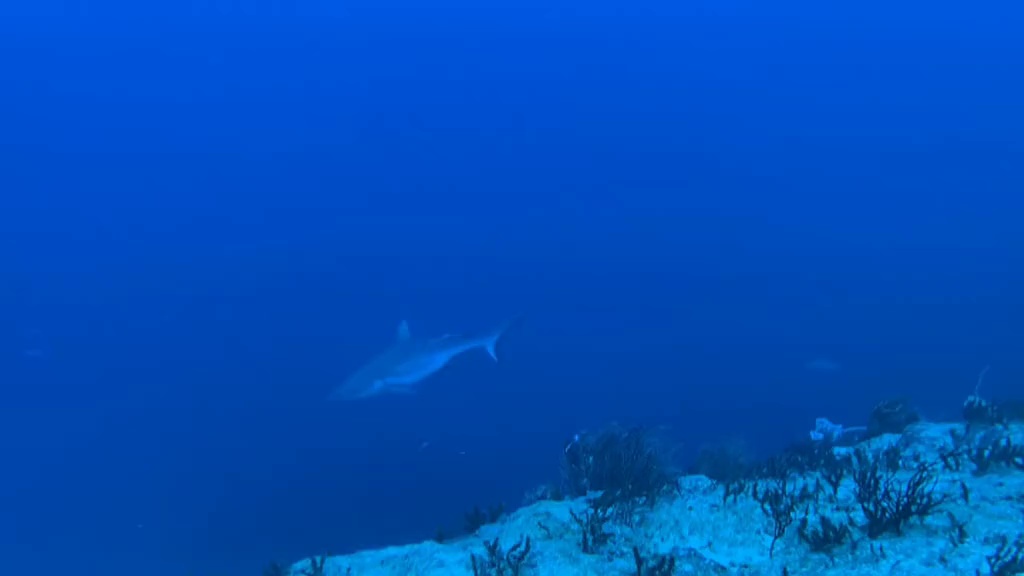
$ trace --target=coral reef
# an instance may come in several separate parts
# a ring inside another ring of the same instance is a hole
[[[567,495],[571,497],[579,497],[595,491],[603,492],[606,498],[617,501],[643,500],[650,504],[675,482],[670,471],[666,449],[651,430],[643,427],[623,428],[612,426],[596,434],[578,436],[564,448],[563,477]]]
[[[464,515],[464,528],[465,532],[470,534],[474,533],[482,526],[491,523],[497,522],[505,512],[504,503],[489,507],[486,511],[476,506]]]
[[[877,574],[1006,576],[1024,573],[1024,457],[1024,423],[972,413],[974,420],[957,423],[925,423],[902,401],[881,403],[873,415],[872,433],[852,446],[823,442],[801,443],[763,462],[752,462],[735,445],[702,454],[703,461],[687,475],[674,478],[647,432],[640,429],[615,429],[590,437],[576,438],[565,448],[565,500],[540,499],[479,526],[474,534],[442,544],[435,542],[360,552],[345,556],[302,561],[290,567],[290,576],[314,573],[326,576],[363,575],[545,576],[760,575],[868,576]],[[474,513],[474,525],[487,515]]]

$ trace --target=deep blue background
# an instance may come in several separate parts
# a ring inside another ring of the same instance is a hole
[[[360,2],[85,2],[5,4],[0,19],[0,462],[0,556],[11,573],[49,575],[76,566],[86,574],[172,576],[256,573],[265,561],[424,539],[440,524],[457,529],[471,505],[519,501],[524,491],[556,476],[562,441],[576,431],[615,421],[668,426],[685,459],[705,441],[740,436],[760,452],[804,436],[817,415],[856,425],[881,398],[910,393],[932,418],[953,418],[983,365],[992,365],[985,391],[1019,398],[1024,377],[1024,72],[1024,19],[1016,3],[658,1]],[[497,366],[480,353],[463,357],[414,396],[332,405],[324,397],[348,372],[389,344],[402,317],[419,336],[486,328],[523,311],[527,316],[505,339]],[[839,374],[807,373],[804,363],[825,355],[843,364]]]

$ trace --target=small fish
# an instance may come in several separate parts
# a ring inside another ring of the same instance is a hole
[[[419,383],[444,367],[455,357],[474,349],[482,348],[497,362],[496,345],[510,323],[488,333],[472,337],[448,335],[426,340],[417,340],[412,337],[407,322],[402,321],[398,328],[395,343],[388,349],[374,358],[354,373],[330,394],[329,400],[353,400],[391,393],[411,393]]]

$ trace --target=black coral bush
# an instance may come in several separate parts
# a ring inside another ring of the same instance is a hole
[[[874,539],[888,533],[901,534],[903,526],[912,519],[925,517],[933,513],[946,501],[947,497],[935,493],[936,478],[933,463],[919,463],[906,481],[897,480],[897,470],[890,464],[885,464],[884,460],[899,460],[898,456],[873,457],[863,450],[855,452],[855,463],[853,475],[856,486],[856,499],[867,521],[865,528],[868,537]]]
[[[671,471],[667,451],[651,431],[642,427],[627,428],[611,427],[595,435],[584,435],[577,438],[566,447],[564,453],[563,478],[567,493],[573,497],[583,496],[592,491],[603,491],[612,495],[614,500],[623,501],[643,498],[652,501],[676,481]]]

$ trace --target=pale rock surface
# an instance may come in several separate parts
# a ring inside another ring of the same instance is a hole
[[[520,576],[636,576],[632,547],[637,546],[645,555],[670,554],[676,558],[675,574],[688,576],[717,575],[779,576],[784,575],[845,576],[967,576],[991,574],[987,559],[995,550],[1000,537],[1015,538],[1024,532],[1024,472],[1012,467],[995,467],[985,475],[975,475],[973,462],[963,454],[950,458],[960,466],[944,467],[940,455],[952,453],[965,433],[965,424],[920,423],[901,434],[877,437],[857,447],[877,456],[893,444],[901,449],[901,482],[910,476],[917,462],[935,462],[935,493],[947,496],[949,500],[927,519],[910,521],[901,535],[887,534],[871,541],[860,527],[866,522],[856,498],[855,483],[849,473],[843,478],[835,498],[827,483],[817,501],[802,507],[769,557],[774,524],[748,490],[738,497],[723,501],[723,487],[702,476],[680,477],[678,494],[664,497],[651,510],[641,507],[630,527],[620,524],[606,526],[611,540],[596,554],[582,554],[580,544],[581,529],[569,513],[581,514],[589,507],[586,499],[559,502],[541,501],[512,512],[498,523],[482,527],[477,534],[441,544],[432,541],[332,557],[325,564],[324,576],[473,576],[470,555],[485,556],[484,542],[497,538],[504,550],[529,536],[532,550]],[[799,536],[797,527],[805,511],[814,519],[819,513],[854,525],[852,539],[828,554],[812,552]],[[819,479],[816,473],[791,478],[792,486],[813,488]],[[305,559],[291,566],[291,576],[310,574],[311,562]],[[1009,434],[1013,441],[1024,440],[1024,430],[1015,425],[992,433]],[[964,538],[959,538],[954,522],[964,524]],[[835,448],[837,456],[854,450]]]

